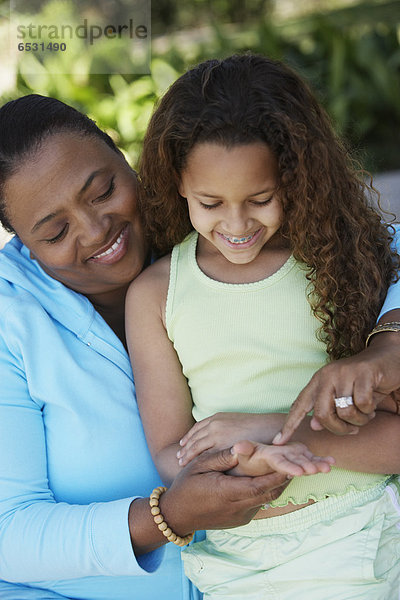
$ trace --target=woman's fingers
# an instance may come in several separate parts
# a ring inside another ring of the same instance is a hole
[[[373,385],[373,379],[368,377],[360,377],[355,379],[353,386],[353,401],[359,412],[365,415],[369,415],[375,411],[376,405],[374,400]]]
[[[350,434],[357,431],[356,427],[366,424],[368,418],[360,412],[354,404],[344,408],[340,408],[335,401],[335,399],[351,395],[341,391],[336,393],[322,394],[316,399],[313,418],[324,428],[338,435]]]
[[[314,393],[315,383],[312,378],[309,383],[302,391],[293,403],[291,407],[281,431],[275,437],[272,442],[275,445],[282,445],[288,442],[304,418],[314,407]]]

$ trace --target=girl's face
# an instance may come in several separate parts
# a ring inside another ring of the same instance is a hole
[[[137,181],[135,175],[122,156],[97,137],[85,137],[72,133],[58,133],[45,140],[41,148],[24,162],[15,174],[5,182],[5,203],[10,221],[21,240],[30,249],[32,258],[36,259],[47,273],[72,289],[88,296],[119,291],[137,276],[143,268],[147,251],[142,229],[136,206]]]
[[[282,220],[282,208],[276,194],[277,180],[277,162],[267,145],[261,142],[226,147],[216,143],[198,143],[189,154],[186,168],[182,172],[179,193],[187,199],[192,226],[229,261],[238,264],[244,264],[252,262],[280,228]]]

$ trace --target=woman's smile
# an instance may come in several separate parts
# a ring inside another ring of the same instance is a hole
[[[126,253],[128,249],[129,239],[129,230],[127,224],[118,235],[116,240],[106,244],[105,249],[101,248],[96,254],[88,259],[93,262],[101,263],[106,264],[112,264],[120,260]]]

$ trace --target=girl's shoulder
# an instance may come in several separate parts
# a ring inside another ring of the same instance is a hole
[[[171,256],[170,253],[156,261],[142,272],[130,285],[127,295],[126,303],[128,308],[135,306],[150,308],[158,309],[165,304],[168,292]]]
[[[144,269],[140,275],[132,282],[131,286],[153,285],[158,282],[166,280],[168,281],[169,277],[170,266],[171,260],[171,253],[158,259],[148,267]]]

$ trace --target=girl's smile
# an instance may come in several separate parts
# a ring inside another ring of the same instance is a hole
[[[198,143],[189,154],[186,167],[182,172],[179,190],[181,195],[187,199],[191,223],[200,235],[200,247],[207,242],[220,252],[229,262],[237,264],[251,263],[271,240],[280,228],[282,220],[282,208],[276,193],[277,183],[277,164],[275,158],[267,145],[260,141],[227,147],[217,143]]]
[[[262,227],[256,231],[250,234],[243,237],[229,236],[222,233],[218,234],[225,240],[228,246],[233,247],[239,246],[243,249],[248,247],[255,243],[259,236],[262,232]]]

